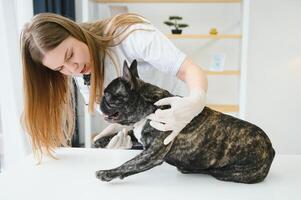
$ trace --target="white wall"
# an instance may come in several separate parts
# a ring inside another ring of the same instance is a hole
[[[0,114],[0,172],[1,171],[3,163],[3,138],[2,123],[2,119]],[[0,105],[0,112],[1,114],[1,103]]]
[[[22,86],[22,70],[20,58],[19,39],[20,31],[24,23],[32,17],[32,1],[28,0],[24,1],[20,0],[11,1],[7,0],[5,1],[0,1],[0,45],[1,74],[0,86],[1,92],[0,100],[1,106],[1,119],[3,135],[2,141],[3,145],[2,149],[4,154],[4,169],[8,168],[16,163],[22,157],[29,152],[29,146],[27,142],[25,134],[21,128],[20,121],[20,115],[23,107]]]
[[[287,1],[279,0],[251,0],[250,15],[250,23],[248,63],[246,101],[246,119],[257,124],[265,130],[270,137],[278,153],[301,153],[301,130],[300,126],[301,118],[301,28],[300,24],[301,14],[301,1],[297,0],[291,0]]]

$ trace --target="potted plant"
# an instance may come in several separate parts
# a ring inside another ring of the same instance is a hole
[[[182,29],[181,28],[189,27],[188,26],[188,24],[178,23],[178,20],[182,20],[182,17],[178,16],[170,16],[169,19],[171,21],[164,21],[164,25],[165,24],[169,26],[174,26],[174,29],[172,29],[172,34],[180,34],[182,33]]]

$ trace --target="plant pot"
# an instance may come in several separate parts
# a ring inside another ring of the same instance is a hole
[[[172,30],[172,34],[181,34],[182,32],[182,30],[180,29],[172,29],[171,32]]]

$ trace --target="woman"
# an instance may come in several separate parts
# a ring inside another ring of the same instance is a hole
[[[130,62],[134,59],[138,60],[140,68],[152,67],[175,76],[186,83],[191,95],[182,98],[178,97],[169,98],[160,100],[155,104],[170,104],[171,108],[167,110],[157,110],[154,115],[148,116],[152,120],[151,125],[160,130],[172,130],[171,134],[165,139],[164,143],[169,144],[191,119],[202,111],[204,107],[207,88],[207,80],[203,71],[180,51],[157,29],[142,17],[135,14],[124,14],[108,19],[91,23],[78,23],[58,15],[45,13],[34,16],[30,23],[25,25],[21,35],[21,47],[23,67],[24,95],[24,105],[23,122],[28,133],[31,137],[34,152],[40,156],[44,151],[50,154],[57,146],[67,145],[71,138],[74,130],[74,105],[72,101],[71,84],[71,78],[75,75],[91,74],[89,104],[89,109],[91,113],[102,96],[107,76],[105,72],[115,69],[119,76],[120,66],[124,59]],[[114,147],[122,147],[121,141],[129,140],[129,136],[118,134],[114,140]],[[122,127],[117,124],[112,124],[99,135],[109,134]]]

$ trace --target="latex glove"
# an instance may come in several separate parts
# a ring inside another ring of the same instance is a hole
[[[150,123],[151,126],[161,131],[173,131],[169,136],[165,138],[164,143],[165,145],[169,144],[192,119],[200,113],[201,113],[205,106],[206,94],[204,90],[191,90],[189,96],[185,97],[171,97],[165,98],[160,100],[155,103],[156,106],[169,105],[172,107],[165,110],[158,109],[152,114],[147,117],[147,118],[152,120]]]
[[[113,124],[111,124],[103,130],[103,131],[93,138],[93,140],[94,142],[101,138],[106,136],[110,136],[116,134],[110,141],[106,148],[115,149],[120,148],[124,149],[125,148],[131,148],[132,146],[132,144],[130,136],[128,135],[127,134],[128,131],[133,129],[133,127],[131,126],[126,126],[115,123]]]
[[[133,144],[132,145],[131,137],[126,133],[128,132],[125,128],[121,131],[119,131],[117,135],[113,137],[109,143],[106,147],[106,148],[111,149],[129,149],[131,148]]]

